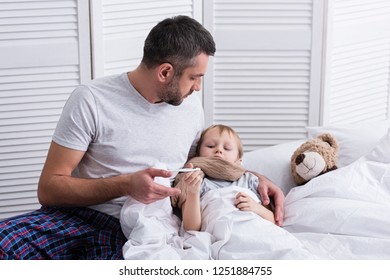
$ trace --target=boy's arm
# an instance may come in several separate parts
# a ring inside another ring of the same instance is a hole
[[[181,207],[182,214],[183,226],[185,230],[195,230],[197,231],[201,229],[201,221],[200,198],[200,191],[202,180],[203,182],[204,174],[201,170],[198,171],[190,172],[181,177],[180,181],[177,183],[176,187],[182,190],[185,195],[184,201]],[[189,169],[193,167],[192,165],[189,165]]]
[[[239,192],[236,197],[235,204],[238,209],[242,211],[251,211],[255,213],[261,217],[273,223],[275,223],[275,219],[274,214],[271,210],[267,209],[266,206],[261,205],[263,204],[258,203],[246,193],[244,192]]]
[[[269,205],[271,202],[270,198],[272,198],[274,205],[275,221],[277,225],[282,226],[284,221],[284,203],[285,197],[281,189],[265,176],[258,173],[251,171],[247,171],[252,173],[258,177],[259,181],[258,187],[258,191],[260,195],[264,205]]]
[[[274,213],[270,210],[268,209],[264,206],[259,203],[256,203],[257,205],[254,210],[255,213],[265,219],[273,223],[275,223]]]
[[[184,202],[182,206],[182,210],[183,228],[188,231],[188,230],[192,230],[199,231],[201,228],[201,219],[200,200],[199,193],[194,193],[190,192],[188,193],[187,194],[187,198],[185,202]]]

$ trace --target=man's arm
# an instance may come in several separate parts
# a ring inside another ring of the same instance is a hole
[[[71,176],[72,172],[84,156],[85,152],[71,149],[64,147],[52,142],[48,154],[38,185],[38,199],[42,205],[53,206],[87,206],[102,203],[118,197],[130,195],[137,200],[145,203],[149,203],[176,194],[180,190],[167,187],[157,184],[153,181],[155,176],[170,177],[172,173],[165,170],[150,168],[133,173],[120,175],[109,178],[90,179],[76,178]]]

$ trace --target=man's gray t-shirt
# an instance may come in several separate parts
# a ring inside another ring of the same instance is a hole
[[[156,166],[165,163],[168,169],[174,169],[182,167],[188,159],[190,148],[194,149],[196,143],[204,126],[204,117],[200,100],[197,96],[192,95],[185,99],[181,105],[175,106],[164,103],[150,104],[142,95],[138,93],[128,80],[127,73],[95,79],[88,84],[77,87],[69,98],[64,108],[53,137],[53,141],[62,146],[69,148],[86,152],[82,160],[73,172],[72,176],[83,178],[100,178],[135,172],[150,167]],[[118,217],[125,198],[118,198],[107,203],[90,207],[103,212]]]

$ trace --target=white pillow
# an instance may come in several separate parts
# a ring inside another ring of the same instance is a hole
[[[291,175],[290,160],[293,153],[300,145],[307,140],[296,140],[290,142],[284,143],[269,147],[245,153],[243,157],[243,165],[247,170],[256,172],[267,177],[281,189],[286,196],[292,187],[296,186]]]
[[[390,126],[390,121],[378,121],[376,122],[370,122],[354,124],[317,127],[307,127],[308,135],[308,139],[313,138],[322,133],[326,132],[330,133],[337,138],[339,145],[339,150],[338,167],[342,167],[350,164],[359,158],[368,154],[376,146],[379,141],[386,133]]]

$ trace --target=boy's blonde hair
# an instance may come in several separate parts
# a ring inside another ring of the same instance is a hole
[[[236,140],[238,151],[238,158],[241,159],[242,159],[243,153],[243,146],[240,138],[237,132],[232,128],[228,126],[220,124],[215,124],[217,125],[213,125],[205,129],[202,133],[198,142],[196,150],[196,155],[199,156],[200,151],[200,147],[202,144],[204,140],[204,136],[205,136],[207,132],[215,128],[217,128],[218,129],[220,134],[223,134],[221,133],[226,132],[233,136]]]

